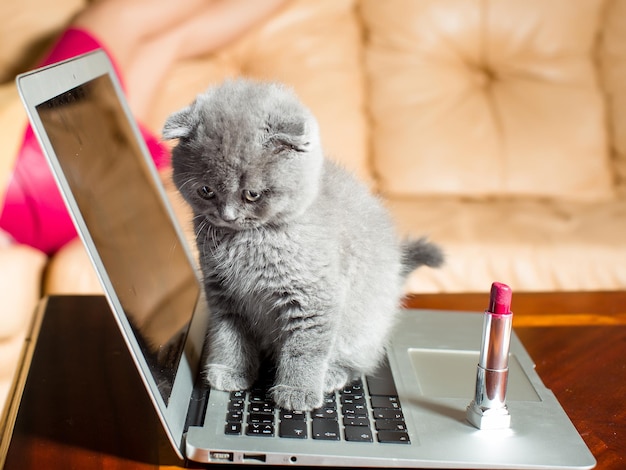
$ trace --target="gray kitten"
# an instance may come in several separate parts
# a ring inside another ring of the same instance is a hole
[[[193,210],[195,230],[206,294],[212,312],[206,378],[213,387],[223,390],[246,390],[256,379],[261,361],[267,356],[276,364],[276,377],[271,393],[276,404],[287,409],[307,410],[321,407],[324,394],[341,388],[362,373],[372,372],[381,360],[401,295],[404,277],[419,265],[439,266],[443,257],[438,247],[423,240],[399,243],[387,212],[365,186],[323,155],[316,120],[291,91],[281,85],[241,80],[228,81],[201,94],[190,106],[168,117],[163,132],[164,139],[180,139],[173,151],[173,179],[178,189]]]

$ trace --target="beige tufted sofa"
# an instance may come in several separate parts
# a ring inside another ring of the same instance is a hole
[[[171,70],[146,124],[157,133],[167,114],[187,104],[210,84],[239,74],[289,83],[317,115],[327,153],[355,172],[383,196],[403,233],[426,234],[445,248],[449,260],[442,270],[419,270],[407,283],[410,292],[485,291],[495,278],[508,283],[516,290],[613,290],[626,288],[626,0],[295,0],[269,21],[213,55],[181,63]],[[0,400],[6,392],[31,310],[41,294],[95,292],[100,290],[80,243],[74,241],[50,260],[28,247],[4,246],[0,248]],[[26,120],[12,82],[15,73],[32,66],[35,55],[82,6],[84,0],[25,0],[1,3],[0,50],[0,176],[5,182]]]

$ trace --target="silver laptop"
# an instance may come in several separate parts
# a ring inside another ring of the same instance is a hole
[[[230,393],[208,389],[201,376],[205,331],[210,318],[193,258],[167,199],[156,170],[125,101],[119,83],[105,54],[99,51],[19,76],[16,81],[33,127],[101,281],[109,303],[171,444],[180,457],[204,463],[268,464],[448,468],[593,468],[594,458],[550,390],[545,387],[535,371],[533,362],[514,334],[511,342],[508,405],[512,420],[509,430],[478,430],[465,420],[466,408],[473,397],[482,327],[482,314],[428,311],[403,311],[388,352],[386,368],[329,397],[322,409],[307,413],[292,413],[277,409],[265,395],[263,382],[249,391]]]

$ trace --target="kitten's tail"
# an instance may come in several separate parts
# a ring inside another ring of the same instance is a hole
[[[402,261],[402,268],[401,273],[403,277],[407,277],[410,273],[420,266],[425,265],[431,267],[438,267],[442,265],[444,261],[444,256],[443,252],[439,246],[426,240],[426,238],[421,238],[416,240],[412,239],[404,240],[401,245]]]

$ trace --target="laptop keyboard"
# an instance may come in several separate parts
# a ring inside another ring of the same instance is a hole
[[[269,395],[268,390],[272,382],[271,378],[262,379],[248,391],[239,391],[231,392],[226,416],[225,433],[229,435],[245,435],[273,438],[329,440],[333,441],[342,440],[354,442],[374,442],[402,444],[409,444],[410,440],[405,423],[401,404],[387,363],[374,374],[354,382],[342,390],[326,396],[321,408],[308,412],[290,411],[277,408]]]

